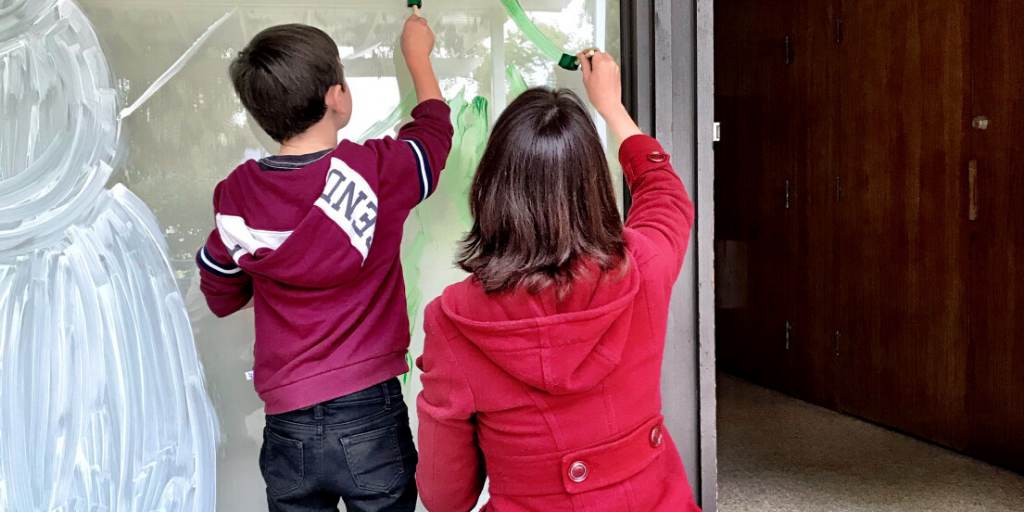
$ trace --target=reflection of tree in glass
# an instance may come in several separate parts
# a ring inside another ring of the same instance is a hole
[[[506,62],[514,63],[533,86],[544,85],[555,86],[554,62],[547,57],[516,27],[506,25],[505,30],[504,57]],[[557,46],[568,49],[575,48],[581,49],[592,45],[590,35],[582,33],[567,34],[548,24],[538,23],[537,27]],[[481,90],[491,90],[493,57],[490,51],[482,46],[484,61],[474,74],[474,79],[480,83]]]
[[[211,224],[211,193],[216,184],[244,159],[262,156],[263,145],[250,128],[250,121],[235,96],[226,72],[231,57],[262,27],[289,22],[311,23],[326,29],[344,51],[357,57],[345,61],[349,76],[396,76],[396,65],[393,48],[400,35],[403,12],[378,13],[340,9],[242,8],[238,12],[239,23],[227,23],[175,78],[146,103],[142,110],[125,121],[124,133],[131,134],[122,180],[151,207],[166,231],[172,259],[178,260],[180,270],[191,270],[194,250],[203,243]],[[189,7],[188,13],[136,3],[112,4],[81,0],[98,28],[120,86],[123,104],[129,103],[206,29],[211,21],[224,14],[220,7]],[[457,88],[473,82],[480,93],[489,93],[494,75],[490,49],[491,19],[496,13],[437,13],[431,20],[437,34],[436,60],[481,59],[458,81]],[[504,60],[518,67],[531,85],[555,83],[554,65],[512,24],[504,20]],[[564,32],[551,23],[541,23],[537,27],[555,43],[570,50],[592,45],[592,29]],[[595,8],[594,0],[576,1],[561,16],[580,16],[579,27],[589,26],[587,14]],[[618,0],[609,0],[609,41],[617,41]]]
[[[241,109],[228,80],[226,69],[232,51],[226,41],[234,40],[231,30],[225,25],[178,75],[149,100],[139,112],[125,120],[123,133],[130,134],[124,177],[125,184],[150,205],[165,229],[172,259],[191,261],[195,250],[206,236],[212,213],[210,198],[213,189],[255,144],[252,135],[239,114]],[[218,10],[209,10],[188,16],[190,24],[157,11],[138,9],[95,8],[88,11],[103,39],[114,71],[119,78],[123,104],[128,104],[205,30],[210,21],[224,14]],[[120,27],[133,27],[129,30],[116,30]]]
[[[210,200],[215,185],[245,159],[261,156],[263,146],[249,127],[250,121],[236,97],[227,75],[227,66],[242,45],[262,27],[289,22],[311,23],[325,28],[340,46],[362,55],[345,63],[352,76],[395,76],[394,47],[400,37],[402,13],[347,12],[339,9],[309,11],[255,8],[238,10],[239,24],[228,24],[215,34],[185,68],[145,104],[141,111],[126,120],[124,132],[131,135],[124,175],[117,177],[149,204],[166,231],[172,259],[179,261],[181,269],[190,269],[195,248],[201,246],[210,228],[212,212]],[[121,102],[126,105],[187,48],[222,12],[217,8],[191,8],[187,14],[136,5],[113,7],[90,6],[89,0],[82,1],[98,28],[120,85]],[[479,44],[488,34],[481,15],[444,15],[437,26],[437,59],[480,57],[487,51]]]
[[[621,58],[621,30],[620,23],[611,21],[617,19],[620,15],[620,0],[608,0],[606,8],[606,19],[609,20],[607,27],[606,41],[604,44],[608,47],[604,49],[617,59]]]

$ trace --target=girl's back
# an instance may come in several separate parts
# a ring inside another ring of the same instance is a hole
[[[475,276],[450,287],[427,308],[425,355],[419,360],[424,390],[419,399],[421,459],[417,475],[423,502],[430,511],[465,511],[472,508],[487,477],[492,498],[487,511],[696,511],[680,456],[662,422],[660,380],[669,298],[681,265],[693,220],[693,206],[657,141],[639,134],[625,140],[619,155],[635,200],[624,228],[614,209],[606,164],[587,158],[600,153],[600,142],[581,104],[567,92],[529,91],[508,109],[513,119],[500,119],[488,149],[502,156],[490,162],[486,153],[470,199],[477,222],[467,239],[460,263]],[[590,128],[573,156],[558,137],[573,128],[576,112],[582,112]],[[529,136],[503,133],[503,122],[535,134],[530,148],[496,147],[496,140]],[[515,120],[532,105],[541,110]],[[538,169],[547,157],[549,169]]]

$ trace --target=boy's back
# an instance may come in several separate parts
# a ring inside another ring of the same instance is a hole
[[[214,195],[216,226],[197,259],[203,271],[202,288],[212,311],[220,317],[233,313],[252,300],[256,312],[255,387],[266,404],[266,414],[277,414],[305,407],[363,389],[409,371],[405,358],[409,340],[409,326],[399,254],[403,226],[410,210],[433,191],[451,145],[452,130],[448,105],[433,99],[415,108],[413,122],[403,127],[395,139],[372,140],[361,146],[344,140],[336,149],[305,155],[271,157],[258,162],[246,161],[218,186]]]
[[[256,327],[254,376],[256,390],[266,403],[267,423],[260,459],[271,511],[335,511],[340,498],[351,512],[386,510],[413,511],[416,500],[414,476],[417,457],[397,376],[408,371],[409,323],[399,254],[403,227],[411,209],[433,192],[451,147],[453,129],[429,60],[434,38],[424,19],[414,16],[407,21],[401,44],[421,103],[396,138],[373,140],[361,145],[346,141],[336,145],[337,131],[348,123],[353,105],[334,42],[322,31],[302,25],[275,26],[258,34],[230,65],[233,84],[248,112],[271,137],[282,144],[282,155],[242,163],[214,190],[215,229],[197,255],[203,292],[212,311],[222,318],[253,303]]]

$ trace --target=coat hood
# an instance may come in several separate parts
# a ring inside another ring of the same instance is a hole
[[[631,325],[634,302],[640,287],[640,277],[633,258],[629,255],[626,270],[600,273],[596,268],[591,273],[593,279],[579,279],[568,296],[558,301],[554,290],[545,290],[534,296],[523,290],[496,295],[487,295],[478,281],[472,277],[445,290],[441,298],[441,309],[464,336],[498,366],[517,379],[533,387],[555,395],[570,394],[589,390],[599,383],[620,363]]]

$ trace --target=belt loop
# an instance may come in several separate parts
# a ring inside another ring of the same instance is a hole
[[[388,410],[391,408],[391,398],[388,384],[389,383],[385,382],[381,384],[384,395],[385,405],[385,409]]]
[[[314,419],[317,420],[322,420],[324,417],[322,404],[317,403],[314,407]]]

